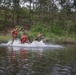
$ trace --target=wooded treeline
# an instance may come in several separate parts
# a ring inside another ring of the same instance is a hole
[[[33,25],[36,29],[36,26],[42,26],[43,29],[46,28],[44,29],[58,34],[62,34],[64,32],[68,33],[66,34],[72,33],[76,33],[76,0],[56,0],[56,1],[54,0],[0,0],[0,30],[5,30],[6,32],[8,28],[11,28],[17,25],[19,25],[20,27],[20,25],[25,27],[26,28],[30,29]],[[23,4],[27,2],[28,1],[29,3],[29,5],[27,5],[27,7],[24,6],[22,7],[21,8],[22,2]]]

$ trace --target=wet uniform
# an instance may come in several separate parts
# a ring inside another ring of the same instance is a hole
[[[18,32],[17,31],[13,31],[12,33],[13,39],[16,39],[17,37]]]
[[[12,38],[12,43],[10,44],[13,44],[14,40],[18,38],[17,37],[18,31],[17,30],[13,30],[12,34],[13,40]]]
[[[39,41],[40,41],[44,38],[42,37],[38,37],[34,40]]]
[[[26,42],[28,38],[27,35],[23,35],[21,39],[21,43],[25,43]]]

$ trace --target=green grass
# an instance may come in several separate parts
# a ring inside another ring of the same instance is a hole
[[[11,35],[9,34],[5,35],[0,35],[0,44],[2,42],[6,42],[10,40],[11,39]]]

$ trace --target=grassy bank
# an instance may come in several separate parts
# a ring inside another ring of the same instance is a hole
[[[45,42],[49,43],[62,44],[76,44],[76,40],[73,34],[73,37],[72,35],[68,36],[59,36],[52,33],[50,33],[51,36],[48,35],[50,34],[48,34],[44,35],[45,39],[44,43]],[[0,44],[2,42],[6,42],[10,40],[12,38],[11,35],[12,34],[7,34],[5,35],[0,35]],[[34,39],[35,37],[36,39],[37,33],[33,33],[29,31],[26,31],[26,32],[28,36],[31,41],[31,43]]]
[[[0,37],[0,43],[5,42],[6,42],[11,39],[11,34],[7,34],[5,35],[1,34]]]

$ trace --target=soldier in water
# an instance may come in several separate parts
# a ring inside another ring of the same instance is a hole
[[[38,41],[39,42],[45,38],[43,37],[42,33],[39,33],[37,37],[36,36],[35,41]]]
[[[12,36],[13,40],[12,38],[12,43],[10,44],[13,44],[14,40],[18,38],[17,36],[18,34],[18,30],[19,29],[15,28],[11,31]]]

